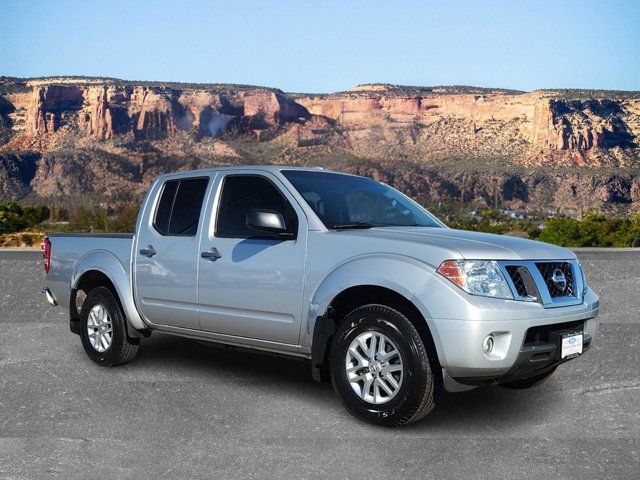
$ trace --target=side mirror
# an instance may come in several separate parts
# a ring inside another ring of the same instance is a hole
[[[246,221],[247,227],[256,231],[267,232],[279,237],[289,237],[293,235],[288,232],[286,226],[283,216],[279,213],[271,210],[265,210],[253,209],[247,214]]]

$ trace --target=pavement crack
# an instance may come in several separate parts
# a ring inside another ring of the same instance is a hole
[[[619,391],[632,390],[640,389],[640,382],[625,382],[627,383],[615,384],[605,384],[591,388],[579,389],[577,393],[588,395],[597,395],[614,393]]]

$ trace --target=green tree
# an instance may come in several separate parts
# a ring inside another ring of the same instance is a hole
[[[620,235],[620,240],[621,246],[636,247],[640,247],[640,213],[635,213],[628,218],[625,225],[623,230]]]
[[[108,231],[107,226],[107,219],[106,214],[101,211],[97,208],[93,208],[79,207],[71,226],[75,230],[87,232],[104,232]]]
[[[0,204],[0,233],[12,233],[23,229],[27,226],[23,217],[23,209],[20,204],[14,201],[8,201]]]
[[[584,246],[581,232],[580,223],[578,220],[571,218],[560,217],[562,218],[553,218],[548,221],[546,227],[541,232],[539,238],[541,241],[551,243],[562,246],[573,247],[577,247]]]
[[[134,231],[138,213],[139,207],[137,204],[127,204],[119,209],[119,210],[110,222],[111,231],[125,233]]]
[[[8,201],[0,204],[0,233],[13,233],[36,225],[49,218],[50,213],[48,208],[43,206],[39,207],[23,206],[14,201]]]

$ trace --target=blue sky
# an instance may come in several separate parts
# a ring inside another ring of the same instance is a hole
[[[117,1],[36,1],[0,0],[0,75],[23,76],[78,75],[119,77],[123,79],[239,83],[271,86],[295,92],[328,92],[342,90],[361,83],[384,82],[411,85],[469,85],[530,90],[541,88],[591,88],[640,90],[640,0],[436,1],[329,0],[238,1]]]

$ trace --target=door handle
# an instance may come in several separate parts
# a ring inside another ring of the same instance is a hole
[[[152,245],[148,245],[147,248],[140,249],[139,252],[141,255],[146,256],[150,258],[155,255],[156,255],[157,252]]]
[[[209,251],[201,252],[201,257],[213,261],[215,261],[222,257],[217,248],[213,247]]]

